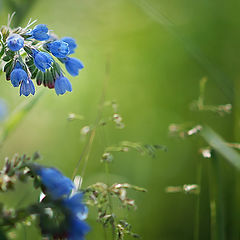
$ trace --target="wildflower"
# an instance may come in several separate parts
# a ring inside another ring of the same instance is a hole
[[[79,192],[78,192],[70,198],[67,198],[63,200],[63,205],[66,209],[68,211],[66,220],[67,224],[67,235],[69,240],[83,240],[85,235],[90,229],[88,225],[84,221],[87,217],[88,211],[87,207],[82,203],[83,194]]]
[[[66,57],[69,53],[69,50],[68,43],[67,43],[63,41],[57,40],[58,41],[54,41],[47,44],[47,46],[49,50],[54,56],[58,58],[62,58]]]
[[[10,50],[15,51],[19,51],[24,45],[24,38],[22,37],[18,34],[11,34],[7,39],[7,46],[8,46]]]
[[[19,62],[17,62],[13,71],[11,72],[10,77],[11,82],[14,87],[18,87],[20,83],[20,82],[25,81],[27,81],[28,77],[27,73],[23,70]]]
[[[28,96],[30,94],[34,95],[35,93],[35,88],[33,83],[31,79],[29,78],[26,80],[22,81],[20,89],[20,97],[21,95]]]
[[[61,172],[54,168],[50,168],[38,167],[36,170],[37,175],[41,176],[40,177],[46,193],[50,195],[53,199],[57,199],[62,197],[67,196],[70,194],[74,187],[74,185],[72,181],[68,178],[64,176],[63,176]]]
[[[72,90],[72,86],[70,82],[67,78],[62,75],[58,77],[55,81],[55,91],[58,96],[59,94],[62,95],[67,91],[71,92]]]
[[[35,39],[41,41],[48,40],[49,38],[48,29],[46,25],[44,24],[40,24],[36,26],[35,26],[33,30],[28,34]]]
[[[51,62],[52,64],[53,60],[50,54],[48,54],[48,53],[35,50],[33,50],[34,63],[39,70],[43,72],[45,72],[45,70],[51,67]]]
[[[82,63],[79,59],[75,58],[67,57],[65,61],[64,60],[65,66],[66,68],[70,75],[71,74],[73,76],[77,76],[79,74],[79,70],[80,70],[84,67]]]
[[[65,37],[61,39],[63,41],[67,43],[70,51],[69,54],[72,54],[76,51],[74,51],[77,46],[75,39],[74,39],[70,37]]]

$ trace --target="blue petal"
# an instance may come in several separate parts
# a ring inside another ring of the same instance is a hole
[[[24,45],[24,38],[22,37],[18,34],[14,34],[10,35],[7,39],[7,46],[8,46],[10,50],[15,51],[19,51]]]
[[[70,51],[69,54],[71,54],[75,52],[76,51],[74,51],[77,46],[75,39],[74,39],[70,37],[65,37],[61,39],[63,41],[67,43]]]
[[[14,87],[18,87],[20,83],[20,82],[25,81],[28,79],[28,76],[26,72],[22,69],[17,66],[17,68],[16,66],[12,72],[11,71],[10,78],[11,82]]]
[[[44,24],[40,24],[36,26],[35,27],[31,32],[32,37],[36,39],[37,40],[41,41],[48,40],[50,36],[49,37],[48,30],[48,29],[46,25]]]
[[[62,95],[67,91],[71,92],[72,90],[72,86],[70,82],[66,77],[62,76],[58,77],[55,81],[55,91],[58,96],[59,94]]]
[[[20,89],[20,97],[21,95],[28,96],[30,94],[34,95],[35,93],[35,88],[33,83],[31,79],[29,79],[25,81],[22,81]]]
[[[47,53],[43,52],[34,52],[34,62],[36,66],[40,71],[45,72],[45,70],[51,67],[51,63],[53,62],[52,56]]]
[[[77,218],[73,216],[69,222],[69,235],[68,240],[84,240],[84,236],[90,231],[90,228],[88,224],[83,221],[82,221]]]
[[[63,41],[57,40],[58,41],[54,41],[48,44],[47,45],[51,53],[56,57],[61,58],[65,58],[69,53],[69,48],[67,43]]]
[[[70,74],[73,76],[77,76],[79,74],[79,70],[80,70],[85,67],[83,66],[82,62],[78,59],[76,58],[72,58],[68,57],[65,63],[65,66],[67,70],[69,73]]]
[[[61,172],[54,168],[46,168],[45,168],[42,167],[35,171],[41,178],[42,183],[45,187],[46,189],[46,193],[50,195],[53,199],[57,199],[69,195],[74,187],[74,185],[72,181],[68,178],[64,176],[63,176]]]

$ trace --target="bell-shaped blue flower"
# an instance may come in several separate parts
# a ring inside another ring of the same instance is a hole
[[[20,97],[21,95],[28,96],[30,95],[28,94],[30,94],[34,95],[35,93],[35,88],[33,83],[31,79],[29,77],[28,79],[21,82],[20,91]]]
[[[53,60],[50,54],[48,54],[48,53],[35,50],[33,50],[34,63],[39,70],[43,72],[45,72],[45,70],[51,67],[51,62],[52,64]]]
[[[19,51],[24,45],[24,38],[22,37],[18,34],[11,34],[7,39],[7,46],[8,46],[10,50],[15,51]]]
[[[83,221],[87,218],[88,210],[86,206],[86,205],[82,203],[83,194],[79,192],[69,198],[64,199],[63,201],[63,205],[68,211],[68,218],[67,222],[68,228],[67,235],[69,240],[83,240],[87,232],[89,232],[90,228],[87,223]]]
[[[72,217],[69,222],[69,227],[68,238],[66,239],[71,240],[83,240],[85,239],[85,235],[89,232],[90,228],[89,225],[85,222],[76,217]]]
[[[18,87],[20,83],[20,82],[27,81],[28,77],[27,73],[23,70],[19,62],[17,62],[13,70],[10,75],[10,79],[12,84],[14,87]]]
[[[69,54],[69,50],[68,43],[65,42],[60,40],[56,40],[58,41],[54,41],[47,44],[47,46],[49,50],[55,57],[60,58],[64,58]]]
[[[58,77],[55,81],[55,91],[57,95],[62,95],[67,91],[71,92],[72,91],[72,87],[71,82],[67,79],[69,78],[67,78],[62,75]]]
[[[48,29],[46,25],[44,24],[38,24],[40,25],[36,25],[33,30],[28,34],[35,39],[41,41],[48,40],[50,36],[49,37],[48,30]]]
[[[64,199],[63,202],[64,206],[73,214],[73,213],[81,220],[85,220],[87,217],[88,213],[88,209],[85,204],[84,205],[82,201],[83,199],[83,194],[80,192],[78,192],[69,198]]]
[[[74,186],[73,182],[68,178],[63,175],[62,174],[61,172],[54,168],[47,168],[41,167],[36,169],[36,173],[40,176],[41,180],[42,183],[45,188],[46,191],[45,192],[50,195],[53,199],[57,199],[70,195],[71,191],[73,190]]]
[[[73,76],[77,76],[79,74],[79,70],[80,70],[84,67],[82,63],[79,59],[75,58],[67,57],[68,58],[64,61],[65,65],[66,68],[70,75],[71,74]]]
[[[61,39],[63,41],[67,43],[70,51],[69,50],[69,54],[73,54],[75,51],[75,49],[77,46],[75,39],[74,39],[70,37],[65,37]]]

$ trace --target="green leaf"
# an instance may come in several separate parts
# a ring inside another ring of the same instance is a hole
[[[226,141],[219,136],[216,132],[209,127],[206,126],[205,125],[200,133],[200,134],[206,141],[209,145],[219,153],[231,164],[239,170],[240,170],[240,154],[235,150],[228,146],[227,147]]]
[[[10,116],[6,121],[3,127],[0,138],[0,144],[2,144],[6,139],[16,128],[27,115],[30,111],[36,104],[42,95],[44,91],[40,91],[38,94],[29,100],[29,99],[22,104],[20,104],[17,108]]]

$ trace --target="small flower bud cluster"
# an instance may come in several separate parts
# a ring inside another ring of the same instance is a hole
[[[73,76],[77,76],[83,67],[82,62],[76,58],[70,57],[70,55],[74,53],[77,45],[74,39],[70,37],[66,37],[59,39],[49,31],[46,25],[42,24],[36,25],[33,29],[29,29],[29,25],[25,28],[19,27],[15,29],[5,26],[2,27],[0,31],[0,43],[1,47],[0,54],[0,60],[2,63],[3,69],[6,74],[6,79],[11,81],[13,87],[20,87],[20,96],[22,95],[26,96],[35,94],[35,87],[32,80],[36,80],[37,85],[43,85],[50,89],[54,88],[57,95],[62,95],[68,91],[72,92],[72,85],[68,78],[64,76],[63,71],[59,63],[64,64],[67,71]]]

